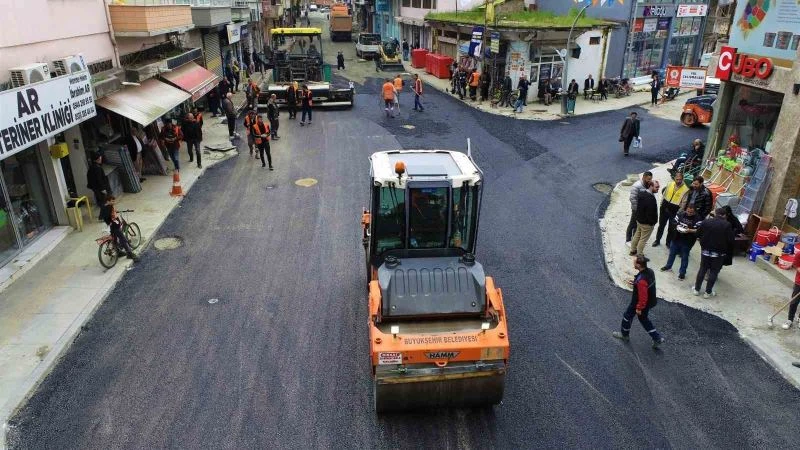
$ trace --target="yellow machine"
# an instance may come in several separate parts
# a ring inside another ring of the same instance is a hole
[[[376,71],[393,71],[400,72],[404,71],[404,68],[402,60],[402,55],[399,43],[395,40],[391,40],[389,41],[383,41],[379,48],[379,54],[375,57],[376,67]]]

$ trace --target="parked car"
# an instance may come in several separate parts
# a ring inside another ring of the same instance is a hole
[[[705,79],[705,89],[697,89],[697,96],[704,95],[718,95],[720,87],[720,79],[713,77],[707,76]]]

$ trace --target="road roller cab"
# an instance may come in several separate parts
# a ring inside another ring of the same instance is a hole
[[[501,292],[474,257],[483,185],[482,173],[469,156],[460,152],[437,150],[405,150],[374,153],[371,157],[371,206],[362,216],[367,278],[369,289],[369,327],[375,406],[377,412],[429,407],[497,404],[502,399],[509,354],[508,333]]]

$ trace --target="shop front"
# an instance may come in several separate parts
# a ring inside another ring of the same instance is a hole
[[[54,225],[66,223],[65,207],[69,193],[64,165],[68,170],[67,156],[71,148],[64,142],[64,134],[71,132],[82,122],[95,116],[95,105],[88,72],[82,71],[7,91],[0,93],[0,268]]]
[[[791,29],[794,18],[800,17],[800,6],[774,10],[763,16],[755,28],[749,19],[753,12],[746,3],[737,7],[733,23],[730,43],[721,43],[711,61],[715,76],[723,81],[714,111],[714,121],[708,136],[707,154],[712,172],[731,177],[732,182],[727,192],[735,195],[738,206],[735,211],[743,223],[773,224],[787,231],[797,232],[800,227],[800,217],[793,214],[785,215],[788,200],[800,198],[800,59],[797,46],[791,48],[792,39],[800,41],[800,32],[784,32],[780,30]],[[784,33],[783,42],[777,42],[780,33]]]

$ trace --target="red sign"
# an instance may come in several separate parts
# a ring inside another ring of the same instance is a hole
[[[758,78],[763,80],[768,78],[771,74],[773,70],[773,65],[771,59],[764,57],[754,57],[744,54],[738,54],[737,49],[733,47],[723,46],[720,51],[720,55],[716,72],[716,76],[721,80],[729,81],[733,72],[745,78]]]
[[[642,32],[644,28],[644,19],[640,18],[636,18],[638,19],[635,19],[634,24],[633,31],[636,32]]]
[[[668,87],[679,87],[681,75],[682,67],[672,66],[667,66],[666,73],[666,78],[665,82]]]

